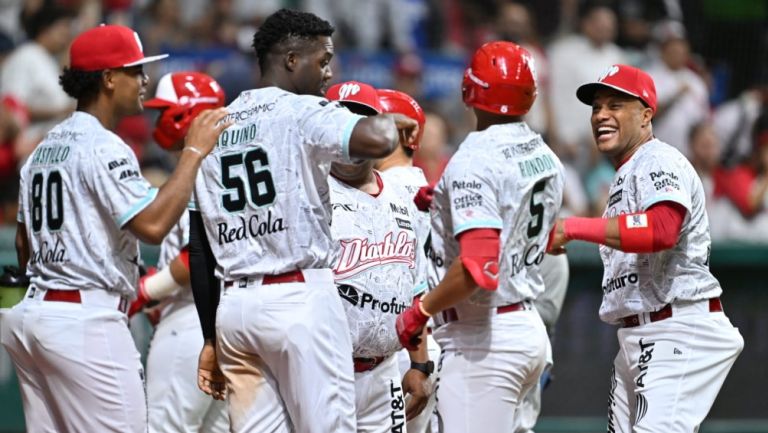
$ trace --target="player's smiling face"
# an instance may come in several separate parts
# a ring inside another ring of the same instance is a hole
[[[619,163],[632,153],[639,145],[649,140],[652,136],[650,123],[653,115],[652,110],[644,106],[639,99],[615,90],[607,88],[598,90],[595,94],[592,105],[592,112],[591,121],[593,133],[598,149],[612,159],[615,163]]]
[[[145,97],[148,78],[143,70],[143,66],[137,66],[110,70],[113,87],[115,105],[118,113],[126,116],[140,113],[143,109],[143,102]]]
[[[308,94],[320,96],[324,95],[327,89],[329,82],[333,76],[332,71],[330,66],[330,62],[334,54],[334,48],[333,43],[330,37],[320,36],[308,44],[297,60],[294,83],[299,94]]]

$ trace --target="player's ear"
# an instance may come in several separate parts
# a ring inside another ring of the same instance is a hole
[[[115,85],[115,69],[106,69],[101,73],[102,84],[106,89],[110,90],[114,90],[116,86]]]
[[[299,54],[294,50],[290,50],[285,53],[283,58],[285,67],[288,71],[293,72],[297,67],[299,59]]]
[[[647,128],[650,124],[654,114],[652,109],[648,107],[644,107],[643,109],[642,116],[642,126],[643,128]]]

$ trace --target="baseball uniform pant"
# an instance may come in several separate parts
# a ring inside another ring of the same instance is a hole
[[[21,389],[27,432],[128,432],[143,433],[147,431],[147,416],[142,367],[140,357],[127,326],[127,316],[117,309],[121,301],[118,295],[100,290],[81,290],[82,303],[43,301],[45,291],[30,289],[26,298],[12,309],[3,311],[0,339],[14,362]]]
[[[437,379],[436,372],[428,378],[430,388],[432,392],[425,408],[417,417],[407,422],[407,429],[409,433],[416,433],[437,432],[437,426],[436,417],[434,413],[436,406],[436,396],[434,390],[435,383]],[[429,359],[438,364],[440,357],[440,347],[437,343],[432,335],[428,335],[427,340],[427,344]],[[404,349],[397,353],[400,373],[402,377],[410,368],[411,361],[408,351]],[[410,395],[406,395],[406,405],[410,399]]]
[[[636,432],[695,433],[707,415],[728,373],[743,347],[743,338],[722,312],[708,312],[708,300],[673,306],[673,318],[618,330],[619,352],[615,358],[609,397],[608,432]]]
[[[356,404],[357,412],[357,433],[375,433],[406,432],[405,421],[405,399],[402,389],[400,372],[395,353],[371,370],[355,373]]]
[[[531,309],[494,315],[484,320],[464,320],[452,322],[442,326],[435,331],[435,338],[443,349],[439,366],[436,396],[440,431],[444,433],[509,433],[516,422],[517,409],[526,393],[534,387],[546,365],[551,350],[544,325],[536,310]]]
[[[562,309],[569,282],[569,263],[566,255],[551,255],[547,254],[541,262],[540,271],[544,281],[545,289],[534,301],[534,305],[539,313],[550,337],[550,345],[553,341],[555,325]],[[524,397],[522,402],[519,406],[515,421],[517,423],[512,431],[516,433],[532,433],[541,410],[541,394],[543,390],[541,378],[536,384]],[[544,374],[548,374],[552,366],[552,359],[550,358]]]
[[[241,288],[237,284],[224,290],[217,312],[217,346],[218,360],[227,381],[227,404],[232,432],[249,432],[352,433],[356,431],[355,414],[355,391],[351,340],[345,313],[330,270],[303,270],[305,282],[263,285],[257,284]]]
[[[198,315],[194,303],[189,303],[162,318],[155,330],[151,343],[147,359],[147,390],[149,429],[150,433],[163,432],[171,433],[182,432],[191,432],[220,433],[227,432],[229,428],[225,402],[214,400],[197,388],[197,364],[203,342]]]

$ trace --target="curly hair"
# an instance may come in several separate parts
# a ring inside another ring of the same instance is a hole
[[[297,11],[283,8],[269,16],[254,35],[252,47],[254,48],[261,70],[265,68],[267,55],[273,47],[292,38],[307,40],[322,36],[331,36],[335,30],[331,24],[311,13]]]
[[[82,71],[65,67],[62,74],[59,78],[59,83],[67,94],[80,102],[86,102],[97,96],[100,90],[102,71]]]

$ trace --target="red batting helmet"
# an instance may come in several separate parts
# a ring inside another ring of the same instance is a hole
[[[501,41],[487,43],[480,47],[473,56],[470,65],[464,73],[462,85],[462,96],[465,104],[490,112],[505,115],[522,115],[528,112],[537,95],[534,61],[532,55],[525,49],[514,43]]]
[[[165,149],[170,149],[184,138],[193,119],[203,110],[225,106],[225,96],[221,86],[212,78],[205,73],[186,71],[166,74],[159,80],[155,98],[149,100],[144,103],[145,107],[163,110],[157,122],[153,132],[153,137],[158,144]]]
[[[424,112],[420,105],[413,98],[407,94],[396,90],[386,89],[377,90],[383,113],[400,113],[417,121],[419,126],[419,132],[415,141],[408,146],[412,149],[417,150],[424,131],[425,120],[426,121]]]

